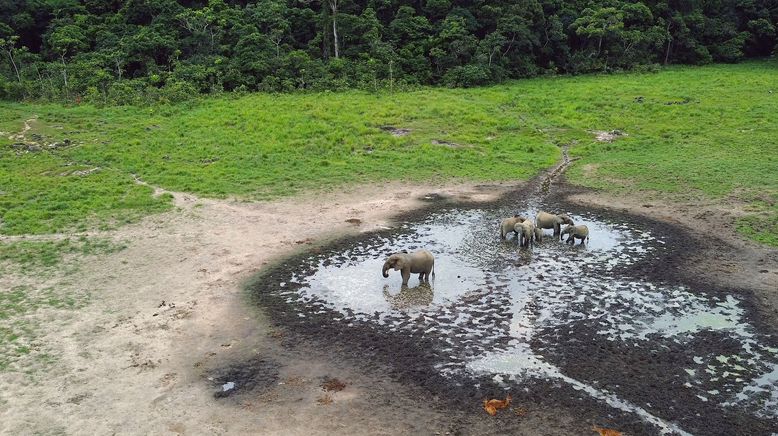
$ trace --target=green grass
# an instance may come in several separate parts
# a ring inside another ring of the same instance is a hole
[[[43,364],[51,360],[51,356],[45,352],[45,347],[40,338],[40,323],[52,322],[50,310],[75,310],[88,303],[89,295],[85,292],[64,294],[53,287],[35,288],[28,286],[17,286],[7,290],[0,291],[0,371],[6,371],[12,369],[18,370],[14,364],[23,360],[28,363],[22,366],[29,368],[29,359],[34,358],[38,363]]]
[[[174,106],[97,108],[89,106],[3,104],[0,109],[0,131],[18,132],[26,119],[38,115],[32,130],[58,141],[67,137],[79,145],[53,151],[17,154],[4,134],[0,142],[0,232],[8,234],[39,233],[119,225],[171,207],[169,197],[153,198],[151,189],[133,182],[132,173],[154,186],[210,197],[233,196],[250,200],[275,198],[310,190],[325,192],[343,185],[386,180],[437,181],[459,178],[477,181],[526,180],[554,163],[561,155],[557,145],[570,144],[578,160],[567,175],[572,182],[629,195],[638,191],[672,200],[737,198],[775,203],[778,191],[778,67],[774,60],[739,64],[669,68],[655,74],[537,78],[477,89],[426,89],[405,93],[377,95],[361,92],[211,97]],[[742,234],[776,246],[775,218],[778,211],[769,206],[738,222]],[[598,143],[590,131],[619,129],[629,134],[611,143]],[[412,130],[407,136],[395,137],[380,129],[386,125]],[[73,170],[100,169],[87,175],[74,175]],[[436,144],[432,140],[458,144],[454,147]]]
[[[5,289],[0,289],[0,371],[10,370],[29,369],[36,365],[41,366],[55,358],[47,353],[47,345],[41,342],[41,330],[40,326],[81,307],[88,303],[89,293],[83,290],[73,292],[71,287],[65,287],[60,275],[57,285],[20,285]],[[37,278],[36,283],[43,283],[51,271],[55,270],[72,278],[84,256],[100,256],[124,249],[125,245],[108,239],[83,237],[75,239],[67,239],[56,241],[17,241],[0,243],[0,274],[20,273],[26,276],[33,275]]]
[[[0,272],[15,270],[25,273],[34,271],[39,272],[46,269],[60,267],[67,256],[71,255],[101,255],[113,253],[125,249],[126,245],[102,238],[90,238],[83,237],[75,239],[65,239],[57,241],[24,241],[0,242]]]

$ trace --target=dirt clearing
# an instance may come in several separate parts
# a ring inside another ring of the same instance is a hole
[[[242,288],[251,275],[288,257],[323,245],[332,239],[392,227],[392,217],[439,201],[492,201],[518,186],[460,184],[443,186],[390,183],[340,193],[305,197],[260,204],[200,199],[187,194],[173,193],[177,209],[110,232],[99,233],[129,245],[125,250],[88,261],[77,276],[24,277],[7,275],[0,278],[0,287],[9,288],[23,282],[33,286],[57,286],[91,294],[90,304],[73,312],[41,314],[42,322],[51,314],[57,322],[41,324],[44,348],[54,359],[30,363],[27,370],[0,373],[0,432],[10,434],[49,433],[83,434],[218,433],[303,434],[395,434],[440,433],[587,434],[594,425],[612,427],[606,416],[588,423],[575,419],[573,404],[552,404],[540,398],[512,403],[523,413],[484,414],[482,398],[472,398],[473,414],[447,408],[445,399],[431,394],[429,388],[398,375],[390,363],[352,356],[337,345],[301,338],[257,309]],[[762,314],[776,314],[775,284],[778,271],[777,252],[739,240],[733,232],[712,236],[703,229],[699,207],[654,205],[603,196],[586,191],[571,190],[569,199],[584,204],[601,205],[651,217],[687,229],[701,248],[699,256],[679,262],[678,268],[693,274],[703,273],[724,285],[741,281],[756,292]],[[325,389],[336,379],[339,389]],[[564,188],[551,184],[550,192]]]

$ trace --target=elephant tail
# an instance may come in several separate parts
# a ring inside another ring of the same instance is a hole
[[[435,276],[435,269],[434,260],[433,260],[431,272],[431,276],[434,282]]]

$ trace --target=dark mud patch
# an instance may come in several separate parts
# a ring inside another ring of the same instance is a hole
[[[419,200],[425,202],[429,203],[442,202],[446,202],[451,200],[450,197],[437,193],[429,193],[419,197]]]
[[[275,322],[331,351],[334,356],[392,365],[391,375],[397,380],[424,388],[437,403],[465,415],[483,416],[481,400],[511,393],[516,404],[527,404],[531,409],[564,408],[587,432],[592,424],[619,429],[627,433],[766,434],[778,430],[774,406],[776,399],[772,383],[778,359],[774,331],[759,317],[748,289],[722,289],[683,272],[683,261],[699,242],[685,231],[665,223],[608,209],[585,209],[564,200],[573,188],[557,187],[545,200],[528,196],[525,191],[511,193],[492,205],[433,202],[427,208],[399,217],[397,228],[338,240],[314,253],[300,253],[259,276],[249,289]],[[539,210],[567,212],[577,221],[590,225],[592,240],[588,246],[569,247],[550,237],[533,249],[519,249],[512,240],[500,243],[497,228],[498,219],[518,211],[532,215]],[[436,280],[428,290],[413,277],[409,288],[399,287],[399,277],[380,278],[380,264],[392,250],[428,248],[436,255]],[[494,425],[514,428],[498,415]]]
[[[325,391],[334,392],[339,392],[346,388],[346,383],[336,378],[325,377],[322,382],[321,386]]]
[[[223,398],[238,394],[250,392],[262,392],[277,384],[279,377],[279,364],[271,360],[255,357],[243,362],[238,362],[212,371],[208,374],[207,379],[214,387],[214,397],[219,398]]]
[[[384,126],[379,127],[381,130],[391,134],[393,136],[398,137],[402,137],[407,135],[412,132],[411,131],[410,129],[403,128],[399,128],[394,126],[388,125]]]

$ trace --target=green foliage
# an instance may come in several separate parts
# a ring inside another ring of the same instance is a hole
[[[604,0],[582,1],[533,0],[457,3],[446,0],[383,2],[352,1],[288,2],[282,0],[183,2],[171,0],[108,2],[46,2],[22,0],[0,10],[0,99],[34,99],[117,104],[177,101],[190,94],[223,92],[363,89],[375,92],[396,86],[427,84],[468,87],[535,75],[561,73],[612,72],[654,64],[698,64],[739,61],[747,57],[769,56],[775,46],[778,11],[773,0],[694,2]]]

